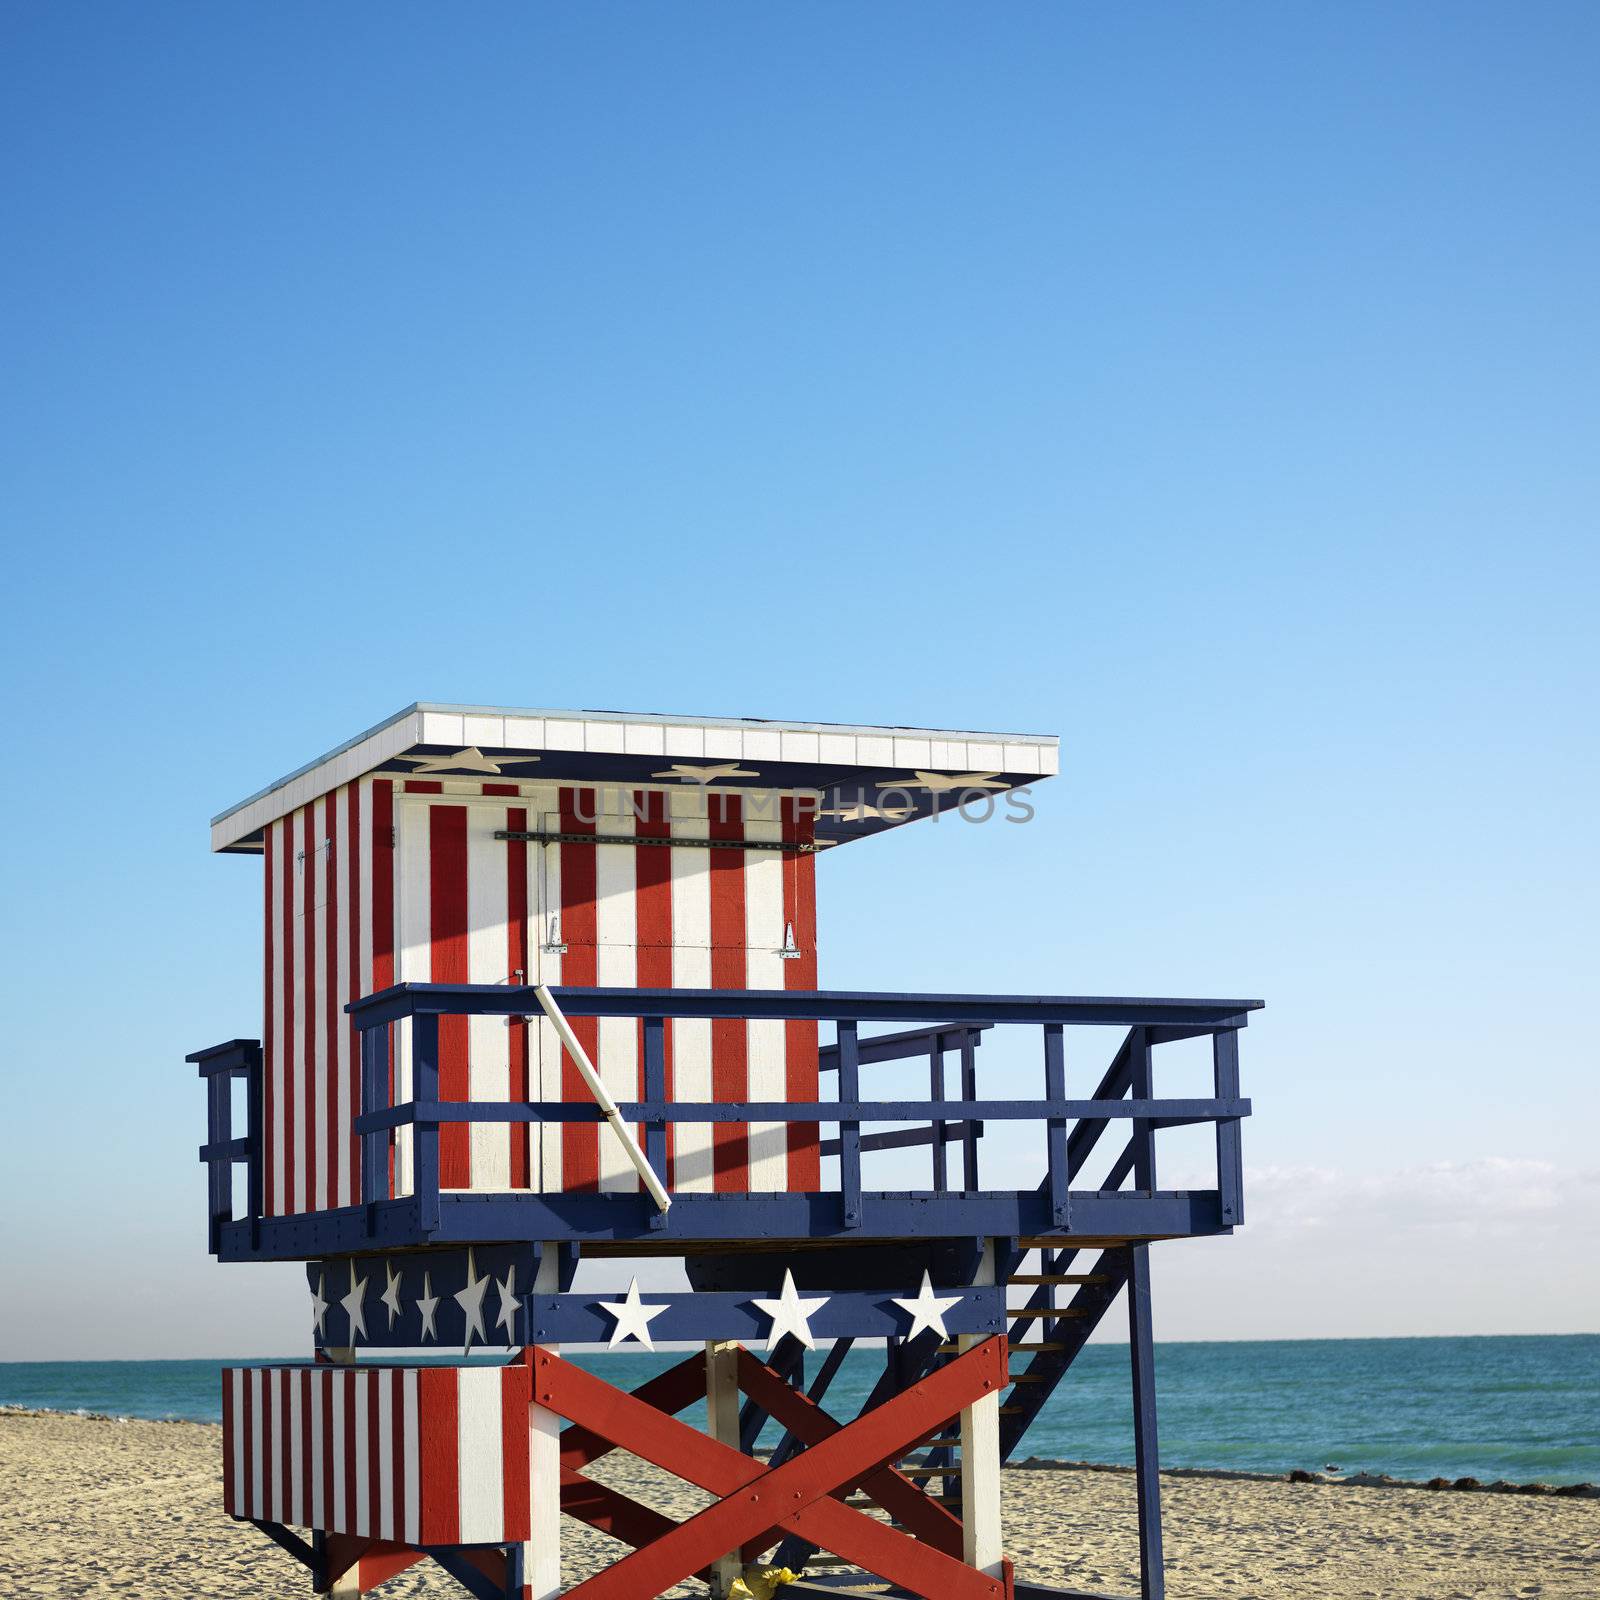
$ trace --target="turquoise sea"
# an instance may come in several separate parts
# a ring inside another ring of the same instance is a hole
[[[1437,1476],[1565,1483],[1600,1480],[1600,1335],[1376,1339],[1162,1344],[1156,1352],[1163,1465],[1279,1472],[1330,1466],[1421,1479]],[[218,1361],[0,1363],[0,1404],[149,1418],[220,1420]],[[1085,1350],[1018,1454],[1125,1464],[1132,1460],[1126,1346],[1096,1345]],[[882,1357],[871,1350],[853,1353],[834,1382],[826,1404],[837,1415],[852,1415],[878,1372]],[[632,1356],[585,1355],[577,1359],[613,1381],[637,1382],[682,1356],[640,1354]]]

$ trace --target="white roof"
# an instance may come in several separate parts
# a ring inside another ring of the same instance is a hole
[[[509,708],[415,703],[214,817],[211,828],[213,850],[255,849],[267,824],[347,783],[377,770],[411,775],[425,761],[431,774],[452,770],[451,755],[465,758],[456,770],[467,773],[498,769],[498,776],[525,781],[710,782],[726,788],[814,788],[841,798],[844,814],[858,796],[866,814],[819,823],[818,835],[838,842],[931,812],[930,797],[960,789],[939,780],[971,776],[987,792],[1011,789],[1057,773],[1059,740],[1053,735],[615,712]],[[873,816],[874,797],[894,790],[897,816]]]

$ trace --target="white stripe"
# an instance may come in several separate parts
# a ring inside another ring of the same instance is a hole
[[[742,852],[746,916],[745,986],[754,989],[784,989],[786,964],[779,954],[784,938],[783,857],[779,851]],[[756,1019],[747,1021],[748,1098],[753,1101],[786,1100],[786,1030],[783,1021]],[[787,1129],[784,1123],[754,1123],[748,1129],[748,1186],[751,1191],[784,1191],[787,1187]],[[779,841],[782,837],[781,822],[749,818],[743,828],[748,840]]]
[[[259,1519],[265,1519],[264,1472],[267,1454],[265,1434],[265,1407],[263,1398],[265,1390],[265,1373],[259,1368],[250,1370],[248,1377],[252,1426],[252,1458],[250,1464],[251,1481],[246,1515]]]
[[[268,1382],[266,1387],[267,1423],[271,1445],[268,1461],[269,1478],[266,1501],[271,1519],[282,1522],[287,1520],[282,1491],[282,1475],[284,1442],[280,1422],[281,1398],[281,1370],[269,1369],[267,1374]]]
[[[395,1504],[393,1464],[395,1459],[395,1443],[393,1435],[393,1410],[395,1369],[385,1368],[374,1374],[379,1408],[378,1470],[380,1474],[380,1518],[379,1537],[390,1540],[395,1537]]]
[[[504,984],[513,981],[508,971],[508,845],[494,838],[495,831],[506,827],[505,801],[466,806],[468,945],[468,980],[475,984]],[[468,1097],[473,1100],[504,1101],[510,1099],[510,1045],[512,1034],[505,1017],[473,1016],[468,1023]],[[510,1137],[506,1124],[469,1124],[470,1188],[504,1190],[510,1186]]]
[[[345,1423],[351,1402],[349,1387],[350,1374],[346,1369],[334,1370],[330,1424],[333,1430],[332,1443],[332,1514],[330,1518],[330,1531],[349,1532],[345,1514],[345,1490],[347,1467],[345,1455]]]
[[[307,1150],[306,1078],[307,1065],[304,1045],[308,1007],[305,954],[305,876],[309,868],[304,808],[294,812],[291,839],[293,900],[291,921],[294,1028],[286,1059],[289,1063],[291,1103],[293,1107],[293,1144],[294,1182],[288,1210],[298,1213],[307,1210],[306,1186]]]
[[[496,1541],[501,1535],[503,1522],[502,1463],[501,1368],[458,1368],[457,1373],[459,1504],[459,1539],[464,1543]]]
[[[420,1539],[420,1474],[421,1470],[419,1422],[420,1418],[419,1374],[416,1368],[406,1368],[403,1374],[404,1412],[404,1431],[403,1452],[406,1493],[402,1539],[413,1544]]]
[[[273,823],[273,860],[269,896],[274,962],[271,1002],[273,1009],[273,1046],[268,1069],[272,1081],[274,1114],[270,1131],[273,1172],[273,1197],[272,1214],[283,1214],[288,1209],[285,1191],[285,1111],[287,1090],[285,1020],[285,997],[290,979],[288,968],[290,957],[282,917],[284,878],[289,840],[287,822]]]
[[[301,1374],[297,1368],[284,1372],[290,1407],[290,1436],[288,1442],[290,1469],[290,1500],[287,1520],[299,1526],[305,1526],[310,1520],[306,1513],[305,1493],[307,1474],[303,1446],[304,1419]]]
[[[369,1474],[374,1464],[368,1461],[368,1397],[370,1373],[357,1371],[351,1374],[354,1389],[356,1506],[354,1533],[360,1536],[371,1536],[369,1509],[370,1499]]]
[[[327,1419],[324,1413],[322,1368],[313,1368],[310,1380],[311,1432],[312,1458],[310,1465],[310,1514],[307,1521],[314,1527],[321,1527],[325,1488],[324,1465]]]

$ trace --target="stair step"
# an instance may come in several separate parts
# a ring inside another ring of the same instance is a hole
[[[958,1467],[900,1467],[899,1471],[902,1475],[911,1478],[925,1478],[951,1476],[960,1476],[962,1469]]]
[[[1059,1274],[1013,1274],[1008,1281],[1013,1284],[1026,1285],[1083,1285],[1110,1282],[1110,1274],[1086,1273],[1077,1274],[1069,1273]]]
[[[1024,1414],[1028,1408],[1018,1405],[1004,1406],[998,1407],[998,1415],[1003,1416]]]
[[[1058,1320],[1069,1318],[1083,1319],[1090,1315],[1089,1310],[1076,1308],[1054,1309],[1010,1310],[1007,1314],[1012,1321]]]
[[[1033,1384],[1055,1381],[1055,1375],[1045,1374],[1031,1374],[1025,1373],[1012,1376],[1010,1380],[1011,1384]]]
[[[1061,1341],[1042,1341],[1044,1342],[1015,1344],[1010,1346],[1010,1353],[1060,1352],[1069,1348],[1068,1343]]]

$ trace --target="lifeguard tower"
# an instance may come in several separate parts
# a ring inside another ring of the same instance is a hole
[[[1058,764],[1054,737],[898,728],[414,705],[217,817],[212,848],[262,858],[264,1034],[193,1055],[207,1084],[210,1247],[221,1261],[305,1261],[311,1360],[227,1370],[223,1387],[225,1505],[306,1563],[316,1592],[355,1597],[429,1558],[482,1600],[549,1600],[559,1593],[562,1518],[574,1517],[614,1537],[619,1558],[569,1591],[585,1600],[651,1600],[685,1582],[764,1593],[774,1567],[800,1574],[795,1594],[863,1587],[931,1600],[1041,1600],[1070,1593],[1011,1570],[1000,1515],[1000,1471],[1122,1289],[1128,1296],[1143,1596],[1163,1594],[1148,1256],[1151,1241],[1227,1233],[1242,1221],[1237,1035],[1258,1001],[819,991],[817,986],[817,858],[919,819],[963,845],[954,817],[1017,806]],[[644,1458],[712,1496],[708,1507],[680,1523],[585,1474],[616,1449]],[[1176,1191],[1157,1184],[1157,1131],[1214,1123],[1215,1186]],[[584,1293],[574,1285],[580,1259],[678,1257],[689,1287]],[[560,1348],[600,1341],[619,1351],[688,1345],[684,1358],[629,1390],[600,1380]],[[1162,1045],[1209,1039],[1209,1097],[1157,1098],[1152,1059]],[[828,1391],[849,1350],[885,1340],[881,1376],[856,1416],[831,1413]],[[981,1093],[1004,1035],[1026,1043],[1026,1092]],[[986,1171],[984,1129],[1006,1160]],[[704,1432],[677,1414],[704,1403]],[[891,928],[893,907],[857,908]],[[769,1421],[782,1438],[756,1452]]]

